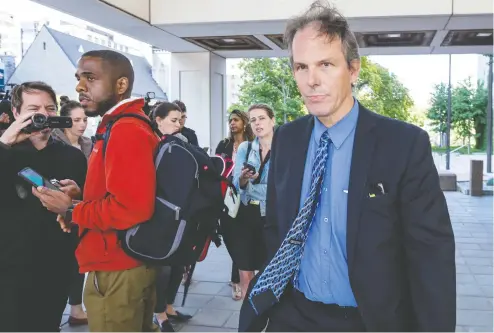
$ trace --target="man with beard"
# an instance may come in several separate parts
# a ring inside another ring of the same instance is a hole
[[[115,122],[104,154],[102,140],[97,141],[88,163],[88,172],[83,201],[75,205],[62,193],[41,188],[37,195],[48,209],[60,215],[59,220],[61,227],[68,232],[72,224],[79,225],[81,239],[76,253],[81,273],[89,272],[84,293],[84,301],[87,311],[90,331],[150,331],[158,329],[153,323],[156,271],[125,254],[120,245],[117,233],[149,219],[153,215],[156,183],[155,174],[154,155],[158,140],[151,127],[142,120],[127,116]],[[130,99],[134,80],[134,73],[130,61],[120,53],[107,50],[86,52],[79,61],[76,76],[78,83],[76,89],[87,116],[103,116],[96,135],[104,135],[106,125],[120,115],[133,114],[146,117],[142,110],[144,99]]]
[[[72,182],[64,179],[72,179],[82,188],[87,168],[83,153],[77,149],[51,138],[51,128],[30,134],[23,131],[31,122],[31,118],[35,113],[53,117],[57,113],[56,95],[51,87],[41,82],[26,82],[15,87],[12,93],[12,109],[15,120],[0,137],[0,210],[1,214],[0,223],[0,331],[24,331],[51,332],[58,331],[68,295],[69,280],[71,269],[71,258],[75,249],[71,237],[60,229],[56,221],[57,215],[46,210],[32,193],[31,186],[16,174],[26,167],[30,167],[49,180],[58,179],[63,185],[62,190],[67,191],[76,189]],[[79,194],[75,190],[73,198]]]

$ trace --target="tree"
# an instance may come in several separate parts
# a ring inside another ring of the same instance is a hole
[[[233,110],[238,109],[236,110],[246,111],[245,107],[242,104],[238,103],[234,103],[230,105],[227,110],[227,111],[229,115]]]
[[[427,119],[431,120],[432,130],[437,133],[442,134],[446,132],[447,128],[447,120],[448,98],[448,87],[445,83],[441,83],[435,85],[431,94],[430,104],[431,105],[427,112]]]
[[[411,121],[415,119],[411,116],[410,111],[414,104],[412,99],[409,94],[408,89],[400,82],[395,74],[391,73],[385,68],[378,64],[374,63],[366,57],[361,57],[361,69],[358,81],[356,85],[356,92],[360,102],[368,108],[380,114],[393,118],[405,121]]]
[[[469,143],[472,135],[473,125],[471,109],[472,109],[472,99],[473,89],[471,79],[468,78],[458,84],[459,85],[452,90],[452,122],[454,125],[455,132],[462,138],[464,145],[467,139]]]
[[[486,113],[488,94],[484,84],[481,80],[477,81],[477,85],[474,87],[469,77],[463,81],[453,90],[452,101],[452,116],[454,129],[464,140],[469,138],[474,134],[476,149],[482,149],[485,141],[486,123]]]
[[[488,93],[483,81],[478,81],[476,86],[473,85],[470,78],[468,78],[458,83],[452,91],[451,101],[452,107],[452,120],[451,127],[464,141],[473,135],[475,139],[475,149],[482,149],[485,142],[486,132],[486,111],[488,99]],[[433,130],[438,133],[445,133],[446,129],[448,97],[448,87],[444,82],[434,86],[431,96],[431,106],[427,113],[427,118],[430,119],[433,126]]]
[[[304,114],[303,102],[294,80],[288,58],[264,58],[262,59],[245,59],[240,64],[240,68],[244,71],[243,76],[244,82],[240,89],[240,104],[244,106],[244,110],[250,105],[257,103],[265,103],[274,108],[277,124],[281,124],[296,119]]]
[[[482,80],[478,80],[476,89],[472,95],[472,108],[471,113],[473,121],[473,127],[475,131],[475,149],[483,149],[486,142],[487,132],[487,114],[488,94],[488,90]]]

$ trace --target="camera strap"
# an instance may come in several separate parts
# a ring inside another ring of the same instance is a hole
[[[261,177],[263,173],[265,166],[269,160],[270,159],[271,151],[272,150],[269,150],[264,160],[262,160],[262,149],[260,145],[259,146],[259,156],[262,161],[258,173],[259,171],[259,176],[251,183],[254,184],[259,184],[261,180]]]

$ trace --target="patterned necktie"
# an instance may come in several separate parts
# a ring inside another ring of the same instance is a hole
[[[307,196],[292,226],[275,255],[257,281],[252,290],[249,296],[249,300],[254,310],[259,314],[279,300],[290,280],[295,274],[295,281],[298,272],[309,229],[313,219],[318,204],[327,161],[329,153],[329,145],[331,141],[327,130],[321,137],[312,168],[311,185]]]

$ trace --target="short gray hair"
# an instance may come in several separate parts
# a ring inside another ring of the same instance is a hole
[[[358,44],[354,34],[350,29],[347,20],[339,11],[324,0],[316,0],[306,12],[299,16],[293,17],[288,21],[284,36],[284,41],[290,53],[290,60],[293,65],[292,45],[295,35],[300,30],[311,24],[315,23],[319,25],[319,32],[321,36],[327,36],[331,42],[335,37],[341,39],[344,54],[349,68],[352,61],[360,59]]]

